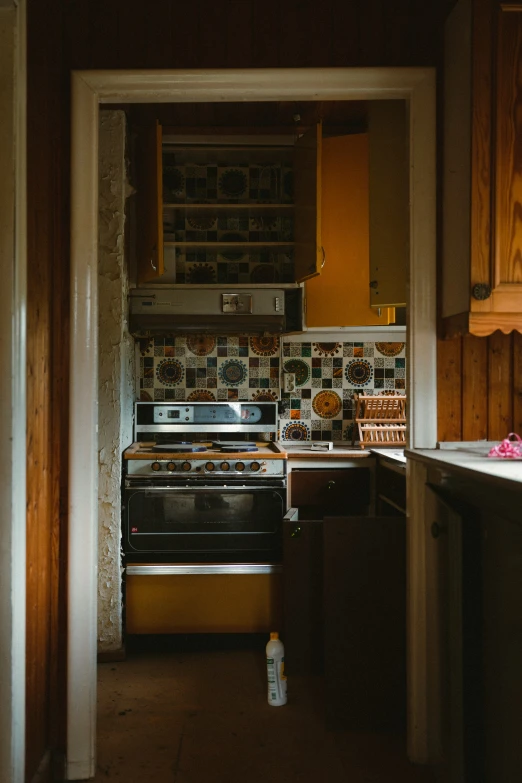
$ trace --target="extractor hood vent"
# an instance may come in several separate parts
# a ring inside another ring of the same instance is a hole
[[[237,290],[193,286],[185,287],[159,287],[133,290],[130,297],[129,330],[135,337],[142,337],[178,333],[280,333],[290,330],[299,330],[300,325],[295,322],[296,296],[301,301],[301,288],[287,290],[274,288],[246,289]],[[287,296],[291,294],[290,312],[292,324],[287,323]]]

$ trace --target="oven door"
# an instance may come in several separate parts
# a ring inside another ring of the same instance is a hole
[[[145,486],[130,484],[125,488],[123,513],[124,547],[126,555],[138,555],[165,554],[173,563],[205,560],[238,562],[242,560],[257,561],[269,559],[273,562],[281,560],[282,524],[286,503],[286,490],[284,483],[274,481],[250,484],[246,481],[226,484],[201,482],[159,485],[152,483]]]

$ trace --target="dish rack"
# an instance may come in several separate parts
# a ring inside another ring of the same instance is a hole
[[[374,395],[354,394],[354,399],[356,403],[355,420],[357,424],[361,449],[368,445],[384,447],[401,445],[406,443],[406,403],[407,397],[403,395]],[[354,426],[352,440],[354,446],[356,432]]]

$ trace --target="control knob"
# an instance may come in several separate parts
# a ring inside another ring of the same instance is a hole
[[[250,470],[254,472],[258,472],[260,469],[260,463],[255,461],[253,462],[252,462],[250,466]]]
[[[153,462],[151,466],[151,469],[156,472],[161,470],[161,465],[160,463],[156,461],[157,462]]]
[[[229,463],[227,462],[222,462],[220,466],[221,470],[226,471],[228,471],[230,467]]]
[[[176,464],[173,462],[168,462],[167,465],[167,470],[171,471],[175,471],[176,467]]]
[[[191,467],[191,463],[186,461],[182,463],[182,467],[181,465],[183,471],[190,471]]]
[[[245,468],[245,464],[242,462],[237,462],[235,465],[235,469],[238,471],[244,471]]]
[[[207,462],[205,466],[206,470],[209,471],[213,471],[215,468],[215,466],[213,462]]]

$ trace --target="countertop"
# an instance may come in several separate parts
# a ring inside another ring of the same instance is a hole
[[[490,458],[486,457],[489,445],[478,442],[474,444],[466,444],[456,445],[451,448],[433,449],[405,449],[406,459],[417,460],[438,468],[460,474],[463,477],[501,488],[522,490],[522,458],[517,460],[497,458]]]
[[[361,458],[365,459],[372,456],[369,450],[340,445],[334,445],[332,450],[311,450],[311,442],[300,442],[291,443],[283,442],[278,442],[278,446],[285,451],[289,460],[296,459],[322,460],[326,461],[340,459],[348,459]]]

